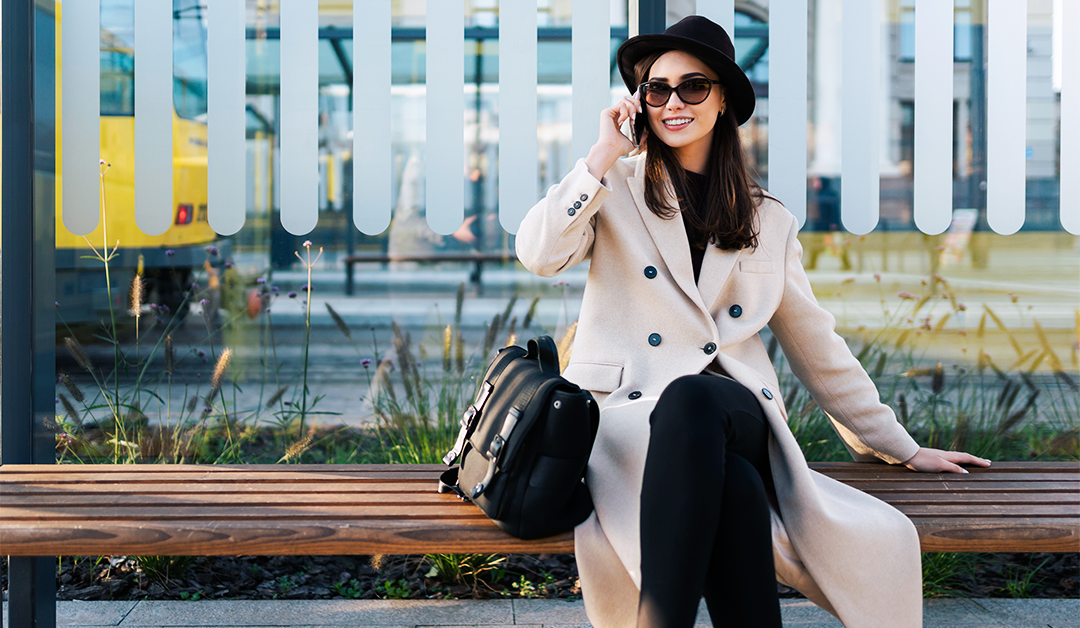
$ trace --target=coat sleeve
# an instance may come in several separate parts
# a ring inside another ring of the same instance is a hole
[[[876,386],[844,341],[835,331],[835,318],[818,304],[801,262],[802,248],[797,238],[798,225],[793,216],[786,248],[784,290],[781,302],[769,325],[784,351],[793,372],[828,416],[855,460],[871,460],[878,458],[892,464],[904,462],[916,454],[920,447],[897,420],[891,408],[881,402]]]
[[[515,247],[518,258],[526,268],[536,274],[547,277],[554,276],[582,261],[590,258],[595,231],[596,213],[612,189],[604,182],[598,181],[588,170],[582,158],[563,180],[549,189],[545,197],[529,210],[518,230]]]

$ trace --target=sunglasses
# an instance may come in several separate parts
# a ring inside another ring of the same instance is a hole
[[[653,107],[662,107],[668,102],[673,91],[677,93],[682,102],[689,105],[696,105],[705,101],[709,95],[713,84],[719,85],[720,81],[703,78],[693,78],[685,81],[674,87],[660,81],[651,81],[640,84],[638,88],[646,104]]]

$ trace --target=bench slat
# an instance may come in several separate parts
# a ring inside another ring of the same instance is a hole
[[[367,493],[371,494],[390,493],[402,493],[421,494],[431,492],[435,484],[429,480],[421,482],[380,482],[358,481],[326,483],[272,483],[268,482],[238,483],[142,483],[128,482],[124,483],[68,484],[43,483],[3,485],[4,495],[86,495],[90,494],[113,495],[134,494],[138,495],[207,494],[237,495],[248,494],[283,494],[306,493],[316,494]]]
[[[999,473],[971,473],[960,476],[965,483],[974,484],[1004,482],[1074,482],[1080,478],[1080,474],[1057,472],[1050,472],[1038,474],[1010,472]],[[958,474],[944,474],[934,473],[920,474],[914,478],[909,475],[903,475],[895,473],[860,473],[847,471],[832,473],[828,473],[828,476],[839,481],[879,482],[884,484],[895,483],[928,483],[957,480]]]
[[[67,509],[101,506],[147,507],[168,506],[201,507],[215,504],[239,506],[310,505],[326,505],[341,504],[360,507],[368,505],[421,505],[446,503],[449,497],[428,490],[420,492],[353,492],[335,491],[275,493],[268,492],[235,493],[178,491],[169,493],[124,492],[116,494],[95,492],[5,493],[4,506],[29,508],[52,507]],[[979,505],[995,504],[1042,505],[1061,505],[1075,508],[1080,502],[1080,495],[1070,491],[1050,493],[981,491],[977,492],[883,492],[870,489],[866,492],[894,505],[907,504],[948,505],[962,499],[964,504]]]
[[[446,504],[449,500],[458,501],[454,496],[441,495],[432,490],[422,492],[408,493],[292,493],[288,494],[260,493],[242,494],[198,493],[146,494],[128,493],[116,495],[106,494],[22,494],[5,497],[3,507],[50,507],[75,508],[96,507],[104,505],[134,507],[223,505],[268,506],[272,505],[345,504],[357,506],[369,505]]]
[[[7,521],[103,521],[120,519],[136,521],[144,521],[165,518],[179,520],[263,520],[311,518],[332,519],[427,519],[483,517],[479,509],[467,504],[405,504],[383,505],[359,504],[306,504],[263,506],[247,504],[218,505],[194,503],[187,506],[179,505],[144,507],[74,507],[58,506],[25,508],[4,506],[0,508],[0,519]],[[1007,518],[1060,517],[1080,520],[1076,515],[1076,508],[1070,505],[991,504],[987,505],[957,504],[896,504],[899,510],[910,517],[1000,517]]]
[[[199,503],[149,507],[75,507],[57,506],[24,508],[4,506],[0,508],[0,520],[60,521],[65,520],[113,520],[117,519],[146,520],[157,518],[182,519],[207,519],[232,520],[294,518],[384,518],[394,518],[485,517],[479,509],[469,504],[447,503],[438,504],[406,504],[384,505],[341,504],[327,505],[310,504],[263,506],[247,504],[218,505]]]
[[[185,521],[157,520],[152,522],[104,521],[89,525],[39,525],[31,529],[3,521],[0,525],[0,551],[9,555],[45,556],[78,554],[103,555],[340,555],[450,553],[570,553],[574,551],[572,533],[537,541],[522,541],[509,536],[484,517],[474,519],[426,521],[378,520],[327,521],[323,519],[258,522],[224,521],[208,526]]]
[[[919,533],[922,552],[1080,552],[1080,520],[1063,521],[1059,519],[1033,518],[1023,522],[1022,526],[1014,525],[1009,521],[996,518],[952,520],[914,518],[913,521]]]
[[[1080,486],[1079,482],[1035,482],[967,483],[962,480],[921,483],[914,482],[910,483],[897,482],[893,483],[853,481],[843,482],[848,485],[867,492],[886,493],[939,493],[946,492],[969,493],[1004,492],[1055,493],[1075,494]]]

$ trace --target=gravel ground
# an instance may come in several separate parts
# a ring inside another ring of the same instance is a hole
[[[581,595],[573,554],[558,555],[508,555],[500,561],[478,556],[459,569],[464,575],[455,580],[452,567],[437,568],[430,560],[416,556],[304,556],[175,558],[170,566],[126,557],[65,557],[60,561],[57,600],[304,599],[442,598],[451,599],[479,599],[513,597],[577,599]],[[953,555],[951,575],[937,575],[927,589],[932,595],[987,597],[1080,598],[1080,554],[983,554],[979,555]],[[8,576],[5,557],[2,575],[3,598],[7,600]],[[782,597],[801,597],[794,590],[778,585]]]

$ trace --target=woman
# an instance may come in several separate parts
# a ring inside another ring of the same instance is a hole
[[[827,413],[854,458],[906,465],[914,470],[964,472],[957,463],[990,464],[967,454],[920,448],[881,401],[871,380],[834,330],[835,319],[817,305],[800,262],[797,219],[754,184],[743,163],[737,128],[751,116],[755,100],[751,84],[733,60],[734,48],[722,27],[695,15],[658,34],[629,39],[616,55],[626,86],[637,93],[602,111],[600,137],[587,156],[528,213],[517,234],[518,258],[534,273],[550,277],[583,260],[591,260],[571,361],[563,375],[592,392],[601,406],[601,423],[586,477],[597,509],[575,532],[576,552],[588,616],[595,627],[691,626],[703,594],[716,626],[781,626],[775,578],[797,589],[852,627],[921,627],[921,575],[918,537],[910,520],[883,502],[810,471],[789,429],[775,371],[757,333],[767,324],[779,341],[794,373]],[[619,159],[636,147],[618,128],[645,115],[642,150],[629,159]]]

